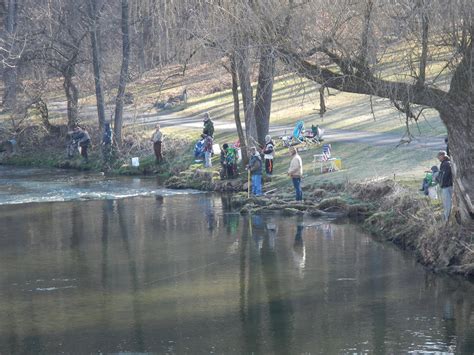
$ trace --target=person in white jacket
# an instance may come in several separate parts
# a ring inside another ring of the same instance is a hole
[[[267,177],[271,178],[273,171],[274,148],[274,143],[270,135],[266,135],[265,138],[265,145],[263,151],[265,162],[265,170]]]
[[[296,147],[290,147],[289,152],[292,157],[289,168],[288,174],[292,179],[293,184],[295,189],[296,197],[296,201],[302,201],[303,197],[302,198],[301,180],[303,173],[303,166],[301,158],[298,153]]]

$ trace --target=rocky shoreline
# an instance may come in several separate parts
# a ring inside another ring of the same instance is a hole
[[[304,201],[295,202],[292,187],[279,189],[260,197],[247,197],[247,182],[241,179],[229,180],[220,180],[217,173],[203,169],[182,171],[165,182],[165,187],[178,189],[189,188],[220,192],[232,192],[231,207],[243,213],[276,213],[284,216],[299,215],[307,215],[315,217],[349,218],[359,223],[368,231],[382,240],[391,242],[404,250],[411,251],[419,262],[433,271],[461,275],[468,278],[474,277],[474,251],[470,248],[471,240],[467,240],[456,226],[446,225],[442,219],[441,206],[390,179],[373,180],[362,183],[355,183],[334,185],[328,184],[318,187],[303,188]]]

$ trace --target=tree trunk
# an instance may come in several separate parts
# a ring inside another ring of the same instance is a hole
[[[114,132],[117,145],[120,146],[122,142],[123,109],[125,89],[127,81],[130,52],[129,31],[129,11],[128,0],[121,0],[122,17],[121,19],[122,41],[122,63],[116,102],[114,128]]]
[[[236,60],[238,76],[242,95],[244,112],[245,119],[247,143],[251,146],[258,142],[257,130],[254,113],[253,90],[251,84],[249,57],[249,50],[247,45],[245,48],[241,49],[236,52]]]
[[[145,39],[145,31],[146,27],[142,22],[141,27],[141,33],[137,33],[138,39],[137,43],[138,49],[137,53],[138,61],[139,73],[142,74],[147,70],[146,63]]]
[[[441,118],[447,127],[450,153],[452,159],[454,192],[453,209],[451,216],[451,223],[455,221],[471,233],[474,233],[474,121],[474,65],[472,61],[474,58],[474,47],[472,43],[465,49],[464,56],[455,71],[451,83],[449,93],[452,104],[443,106],[447,108],[439,110]]]
[[[232,79],[232,91],[233,97],[234,117],[237,129],[240,145],[242,157],[242,162],[244,166],[248,164],[247,145],[246,139],[245,137],[240,118],[240,105],[238,93],[238,81],[236,65],[235,60],[235,56],[233,53],[230,57],[230,71]]]
[[[259,74],[256,93],[255,104],[255,117],[258,140],[261,146],[265,146],[265,137],[269,131],[269,126],[271,110],[273,86],[274,82],[274,76],[276,59],[272,47],[266,47],[262,49],[260,59]]]
[[[63,84],[64,89],[67,100],[67,107],[68,127],[71,128],[78,124],[78,104],[79,94],[78,90],[73,81],[73,78],[75,70],[74,65],[69,65],[63,72],[64,79]]]
[[[327,110],[326,111],[326,107],[324,93],[325,86],[323,85],[321,85],[319,89],[320,103],[320,113],[319,113],[321,118],[323,118],[324,115]]]
[[[448,115],[441,113],[442,120],[447,124],[449,143],[449,148],[452,161],[453,183],[454,191],[453,208],[451,216],[451,222],[459,224],[474,234],[474,144],[474,114],[471,105],[465,103],[455,111]]]
[[[422,47],[419,66],[419,74],[418,78],[417,85],[424,85],[426,78],[426,70],[428,54],[428,44],[429,36],[428,38],[429,24],[429,20],[426,7],[424,1],[425,0],[420,0],[421,15],[422,27],[422,35],[421,39]]]
[[[4,87],[3,106],[4,110],[10,110],[14,108],[16,102],[18,82],[18,79],[16,63],[11,63],[9,62],[5,68],[3,74]],[[7,0],[6,2],[8,6],[7,11],[7,15],[5,23],[5,29],[10,42],[11,40],[11,50],[14,50],[14,34],[16,30],[18,7],[17,0]]]
[[[364,18],[364,25],[363,30],[361,36],[360,57],[360,61],[366,65],[368,64],[369,50],[369,38],[371,34],[371,23],[373,7],[373,0],[368,0],[365,5],[366,5],[365,9]]]
[[[96,101],[98,116],[98,120],[100,132],[102,132],[104,127],[105,119],[105,109],[103,93],[101,79],[101,53],[99,45],[99,34],[100,36],[98,20],[97,7],[96,0],[90,0],[89,8],[90,12],[90,16],[93,22],[90,33],[93,61],[94,78],[95,82]]]

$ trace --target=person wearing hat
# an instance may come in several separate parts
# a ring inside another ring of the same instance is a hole
[[[451,165],[451,161],[445,150],[437,153],[437,157],[441,164],[440,163],[439,173],[437,179],[439,183],[441,191],[441,196],[444,212],[444,218],[446,222],[449,219],[450,211],[451,213],[452,203],[453,183]]]
[[[79,126],[75,126],[73,129],[72,136],[73,140],[77,141],[81,151],[81,155],[87,163],[88,159],[88,148],[91,142],[90,136],[88,132],[86,130]]]
[[[203,133],[204,134],[213,138],[214,128],[213,122],[212,121],[208,112],[207,111],[204,115],[204,121],[203,119],[204,124]]]
[[[302,197],[301,180],[303,173],[303,167],[301,158],[298,153],[296,147],[290,147],[289,152],[292,157],[289,168],[288,174],[292,179],[293,184],[295,189],[296,199],[298,201],[302,201]]]

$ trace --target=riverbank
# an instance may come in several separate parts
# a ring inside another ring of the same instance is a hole
[[[120,151],[116,151],[113,147],[108,148],[111,152],[105,161],[101,139],[96,126],[85,126],[91,137],[91,145],[88,150],[88,161],[84,160],[78,150],[73,157],[68,157],[66,149],[68,142],[68,137],[64,134],[49,133],[39,126],[31,126],[28,133],[18,137],[16,150],[14,154],[0,156],[0,164],[24,167],[53,168],[68,169],[83,171],[102,172],[109,175],[155,175],[164,180],[187,169],[192,161],[189,154],[194,144],[191,136],[175,135],[171,137],[165,137],[163,144],[164,161],[160,165],[156,163],[152,145],[149,139],[151,131],[143,130],[125,136]],[[138,157],[139,165],[134,167],[131,161],[133,157]]]
[[[287,184],[268,182],[264,186],[265,195],[260,197],[247,197],[247,181],[243,177],[232,180],[219,180],[218,174],[207,169],[195,168],[167,179],[166,186],[170,188],[191,188],[218,191],[235,192],[230,201],[234,208],[244,214],[262,214],[271,213],[283,216],[308,215],[315,217],[342,218],[351,218],[362,224],[365,229],[382,240],[393,243],[402,249],[412,252],[420,263],[434,271],[462,275],[471,279],[474,275],[474,254],[470,246],[472,239],[451,225],[446,225],[443,219],[441,201],[428,199],[405,181],[400,182],[389,178],[375,178],[360,182],[333,183],[321,181],[317,183],[303,185],[304,200],[300,202],[295,201],[293,189],[287,180]]]
[[[232,205],[243,213],[276,213],[284,215],[307,214],[313,216],[342,217],[356,218],[371,233],[414,253],[418,261],[433,270],[459,274],[469,277],[474,276],[474,258],[470,247],[471,241],[459,236],[455,229],[443,225],[440,202],[430,200],[418,192],[419,180],[403,173],[421,170],[420,165],[430,166],[432,151],[402,147],[398,149],[379,147],[364,147],[360,144],[346,143],[334,143],[333,148],[343,160],[343,169],[332,173],[321,173],[318,164],[312,161],[312,156],[320,149],[319,145],[300,151],[304,163],[305,177],[303,185],[305,203],[294,203],[293,189],[285,173],[289,160],[286,149],[277,145],[274,176],[264,183],[265,196],[247,199],[247,176],[242,170],[239,178],[231,180],[221,180],[219,176],[219,163],[217,154],[213,159],[214,168],[208,169],[195,162],[192,153],[195,137],[191,135],[181,136],[175,132],[166,135],[164,146],[165,162],[161,164],[155,163],[151,145],[146,138],[148,131],[139,135],[125,137],[121,156],[110,166],[104,166],[99,145],[94,144],[87,164],[81,158],[67,159],[64,150],[66,140],[45,135],[28,144],[22,145],[19,154],[3,159],[0,163],[21,166],[49,167],[96,171],[104,171],[108,174],[127,175],[151,175],[159,177],[166,187],[177,189],[189,188],[210,191],[233,192]],[[134,168],[130,162],[133,156],[139,156],[140,165]],[[233,137],[223,135],[216,139],[231,141]],[[357,151],[365,151],[364,159],[360,161]],[[402,161],[396,159],[404,148]],[[93,136],[93,142],[99,141],[99,137]],[[38,146],[45,147],[40,152]]]

